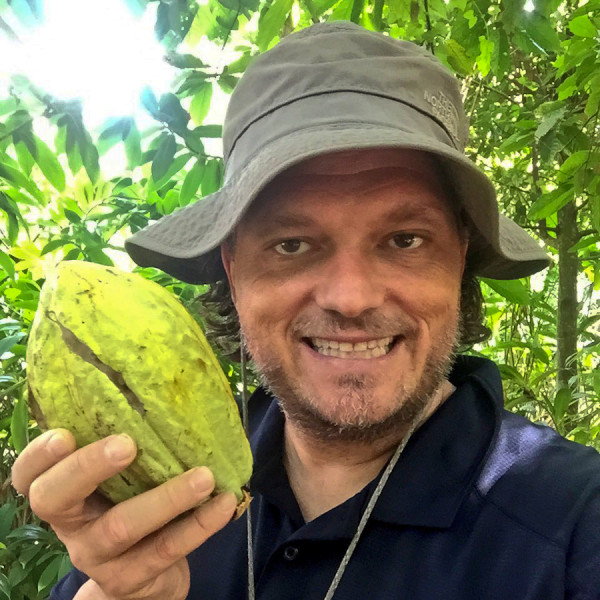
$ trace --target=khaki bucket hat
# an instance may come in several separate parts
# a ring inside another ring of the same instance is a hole
[[[536,240],[515,223],[499,213],[494,189],[488,178],[464,155],[468,129],[457,78],[432,55],[420,46],[373,32],[348,22],[320,23],[290,35],[258,58],[248,68],[232,94],[224,123],[225,182],[219,191],[182,208],[139,231],[125,241],[125,248],[137,265],[156,267],[188,283],[207,283],[225,278],[219,249],[261,190],[276,176],[293,165],[319,155],[338,151],[373,148],[398,148],[429,152],[436,157],[455,196],[475,227],[469,243],[468,262],[475,275],[497,279],[524,278],[548,266],[550,260]]]

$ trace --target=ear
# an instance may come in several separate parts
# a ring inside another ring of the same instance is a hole
[[[232,299],[235,305],[236,297],[233,273],[235,267],[234,263],[233,250],[232,245],[226,241],[225,243],[221,244],[220,251],[221,249],[221,259],[226,273],[230,288]]]

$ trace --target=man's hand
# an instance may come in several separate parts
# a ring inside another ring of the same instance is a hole
[[[75,600],[122,600],[161,599],[178,600],[186,598],[190,584],[190,576],[186,556],[231,520],[236,503],[235,495],[228,493],[197,506],[208,498],[214,487],[213,474],[205,467],[193,469],[154,489],[115,506],[94,492],[101,482],[121,471],[133,461],[136,451],[133,441],[127,436],[111,436],[77,450],[73,435],[66,430],[57,429],[47,432],[30,443],[15,462],[12,474],[13,485],[18,492],[29,497],[32,509],[41,518],[49,523],[66,546],[73,564],[91,578],[76,594]]]

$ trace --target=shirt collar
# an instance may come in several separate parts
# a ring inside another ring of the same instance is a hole
[[[447,528],[451,525],[462,502],[481,470],[499,426],[503,400],[501,380],[497,367],[489,360],[477,357],[458,356],[449,379],[457,389],[437,410],[412,437],[392,473],[372,513],[371,519],[401,525]],[[275,400],[259,387],[251,399],[250,405],[253,415],[251,443],[256,467],[251,482],[251,488],[287,512],[291,519],[301,525],[302,516],[289,485],[283,462],[283,416]],[[362,506],[374,488],[378,477],[356,498]],[[349,524],[351,531],[356,524]]]

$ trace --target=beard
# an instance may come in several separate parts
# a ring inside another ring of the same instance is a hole
[[[275,396],[287,420],[295,427],[314,440],[325,442],[351,442],[370,443],[389,437],[401,436],[416,423],[447,379],[455,359],[460,335],[461,323],[460,311],[458,309],[452,323],[447,326],[440,337],[429,349],[421,374],[410,390],[401,384],[394,391],[389,414],[374,419],[373,412],[375,383],[370,375],[349,373],[338,377],[335,383],[339,392],[335,401],[335,418],[326,414],[319,408],[319,400],[302,386],[302,382],[289,377],[282,362],[273,356],[266,356],[257,348],[253,348],[242,331],[242,340],[245,349],[252,358],[257,373],[263,386]],[[417,326],[405,319],[393,320],[375,316],[348,318],[332,315],[312,319],[302,319],[294,324],[293,330],[309,338],[311,330],[319,332],[319,337],[328,337],[321,332],[333,333],[350,329],[368,331],[374,338],[386,336],[385,332],[400,331],[403,336],[416,336]]]

